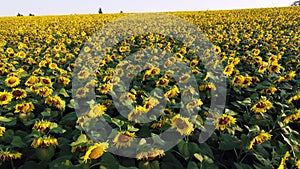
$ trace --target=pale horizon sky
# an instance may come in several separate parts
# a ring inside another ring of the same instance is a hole
[[[127,12],[155,12],[178,11],[188,11],[211,10],[237,9],[252,8],[279,7],[290,6],[293,2],[293,0],[222,0],[160,0],[6,0],[2,0],[0,8],[0,16],[15,16],[19,13],[25,16],[29,15],[30,12],[36,15],[53,15],[76,14],[94,14],[98,13],[98,10],[101,6],[103,13],[119,13],[120,11]]]

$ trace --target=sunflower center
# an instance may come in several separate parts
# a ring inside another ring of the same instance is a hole
[[[8,84],[12,84],[16,82],[16,79],[15,78],[11,78],[8,82],[10,83]]]
[[[24,93],[22,91],[16,90],[17,91],[13,91],[12,94],[15,96],[20,96]]]
[[[5,95],[1,95],[0,97],[0,101],[4,101],[7,100],[7,96]]]
[[[126,142],[125,143],[129,141],[130,139],[130,137],[126,135],[122,134],[123,135],[120,135],[118,140],[120,141],[118,142],[124,142],[122,143]]]
[[[228,117],[224,117],[220,119],[219,122],[220,125],[225,125],[229,123],[230,119]]]
[[[266,105],[263,103],[258,103],[256,107],[259,108],[264,108]]]
[[[176,122],[176,124],[177,128],[182,129],[189,127],[188,126],[185,122],[185,121],[181,119],[177,119]]]

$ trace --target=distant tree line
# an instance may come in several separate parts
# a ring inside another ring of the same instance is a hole
[[[294,3],[290,6],[300,6],[300,0],[293,2]]]
[[[18,13],[17,16],[23,16],[23,14]],[[34,14],[30,13],[29,16],[36,16]]]

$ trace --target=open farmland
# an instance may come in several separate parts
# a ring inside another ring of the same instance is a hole
[[[129,14],[70,15],[60,16],[0,17],[0,168],[59,168],[64,169],[87,168],[128,169],[142,168],[149,169],[186,168],[190,169],[225,168],[245,169],[250,168],[300,168],[300,16],[300,7],[275,8],[217,11],[179,12],[161,13],[161,15],[170,14],[184,19],[199,28],[213,45],[213,51],[207,51],[206,58],[210,59],[210,52],[217,56],[218,60],[211,63],[211,67],[223,66],[222,73],[226,79],[225,112],[209,112],[211,94],[220,87],[214,83],[214,76],[202,66],[193,49],[163,34],[148,33],[144,35],[137,34],[126,38],[105,53],[99,61],[95,77],[83,69],[78,72],[74,71],[78,65],[84,65],[84,60],[78,58],[80,54],[97,53],[98,47],[85,45],[99,29]],[[180,90],[180,86],[188,83],[191,78],[189,74],[183,74],[178,77],[180,85],[173,77],[172,71],[162,71],[158,65],[150,63],[145,67],[121,61],[138,50],[145,50],[150,48],[160,49],[164,53],[154,52],[154,60],[171,52],[176,53],[166,61],[165,65],[171,65],[178,61],[186,64],[197,82],[197,89],[201,95],[195,97],[193,89]],[[114,87],[122,86],[119,78],[115,78],[115,73],[120,77],[134,78],[127,93],[122,93],[119,98],[135,108],[125,117],[118,111],[112,98]],[[169,128],[173,128],[183,139],[174,147],[167,151],[152,147],[150,143],[142,141],[136,142],[135,138],[152,137],[155,144],[164,145],[166,141],[157,136]],[[87,133],[92,133],[97,126],[96,119],[104,118],[117,132],[101,131],[101,141],[96,141],[89,137]],[[210,113],[216,119],[214,133],[203,143],[199,143],[198,138]],[[192,120],[179,113],[181,98],[188,93],[194,99],[186,105],[186,109],[198,111]],[[115,150],[125,150],[137,152],[136,158],[128,158],[109,152],[109,147]],[[77,104],[76,99],[87,98],[93,87],[97,100]],[[160,108],[159,92],[153,95],[149,94],[155,87],[160,88],[167,106]],[[141,123],[139,117],[150,118],[151,108],[160,113],[148,123]],[[76,92],[72,91],[74,77],[78,82],[86,82]],[[136,77],[129,73],[133,70],[140,70]],[[79,107],[85,113],[79,114],[74,110]],[[137,149],[132,150],[133,145],[137,145]],[[90,128],[84,128],[88,124]]]

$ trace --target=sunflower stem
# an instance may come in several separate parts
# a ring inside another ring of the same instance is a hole
[[[12,159],[11,158],[10,162],[12,169],[15,169],[15,167]]]

